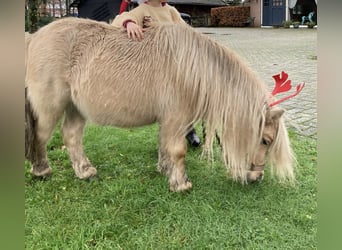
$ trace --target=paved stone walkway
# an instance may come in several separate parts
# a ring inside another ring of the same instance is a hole
[[[254,28],[203,28],[201,27],[196,29],[208,35],[218,42],[233,49],[248,62],[251,66],[266,82],[269,86],[270,90],[273,90],[274,82],[272,75],[280,73],[282,70],[287,72],[292,82],[293,88],[290,92],[294,91],[296,85],[304,81],[306,84],[301,93],[295,97],[284,102],[280,105],[287,110],[286,111],[289,125],[294,127],[299,134],[317,139],[317,44],[317,29],[292,29]]]

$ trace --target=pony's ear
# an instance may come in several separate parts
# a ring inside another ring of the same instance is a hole
[[[270,118],[273,120],[277,120],[284,114],[285,110],[281,108],[277,108],[279,107],[276,108],[272,108],[270,111]]]

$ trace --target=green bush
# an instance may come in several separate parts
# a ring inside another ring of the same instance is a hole
[[[42,27],[55,20],[55,18],[50,15],[45,15],[47,16],[39,16],[38,19],[38,26],[39,28]],[[25,10],[25,32],[28,32],[29,30],[30,25],[30,21],[28,17],[28,14]]]
[[[290,28],[290,25],[292,25],[292,21],[290,20],[286,20],[288,21],[283,21],[283,27],[286,28]]]
[[[41,16],[39,19],[39,27],[45,26],[46,25],[54,20],[54,17],[53,17],[49,15],[45,16]]]
[[[317,24],[313,21],[311,22],[307,22],[306,25],[308,25],[308,28],[312,28]]]

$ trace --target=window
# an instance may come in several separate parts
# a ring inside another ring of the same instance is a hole
[[[283,6],[283,0],[273,0],[273,6]]]

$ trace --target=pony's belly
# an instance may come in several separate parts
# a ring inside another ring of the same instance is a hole
[[[122,127],[138,127],[151,124],[156,122],[157,118],[154,102],[150,99],[140,98],[139,102],[132,98],[117,91],[113,91],[108,93],[101,91],[99,92],[93,91],[98,94],[91,95],[87,92],[79,91],[78,95],[76,91],[72,91],[72,97],[73,101],[86,119],[99,125]],[[102,90],[105,88],[99,88]]]
[[[105,119],[102,118],[93,120],[94,123],[104,126],[111,126],[125,128],[140,127],[152,124],[156,122],[156,119],[135,119],[131,117],[130,119],[119,117],[111,118],[113,117]]]
[[[139,127],[152,124],[156,122],[156,116],[150,113],[145,110],[131,110],[125,109],[117,110],[114,108],[112,109],[102,109],[102,112],[88,113],[89,120],[97,124],[107,126],[113,126],[126,128],[127,127]]]

